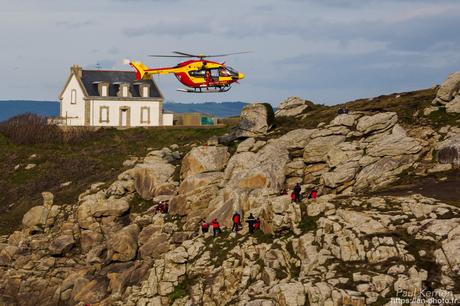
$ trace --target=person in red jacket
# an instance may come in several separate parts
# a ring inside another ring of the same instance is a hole
[[[311,199],[316,199],[317,197],[317,192],[316,188],[313,188],[311,192],[310,193],[310,194],[308,198]]]
[[[216,235],[221,233],[220,225],[218,221],[216,220],[218,219],[213,219],[211,223],[211,225],[213,229],[213,236],[215,237]]]
[[[260,218],[258,217],[255,222],[254,225],[254,230],[256,231],[260,229],[261,223]]]
[[[201,227],[201,229],[203,234],[208,233],[209,228],[209,224],[206,221],[202,220]]]
[[[291,202],[295,203],[297,199],[295,192],[293,191],[290,196],[291,198]]]
[[[241,225],[241,218],[240,214],[236,211],[233,216],[232,219],[233,222],[232,231],[235,230],[236,233],[239,229]]]

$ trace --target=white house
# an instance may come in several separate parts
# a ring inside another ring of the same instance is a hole
[[[124,71],[85,70],[74,64],[70,70],[70,74],[60,95],[61,106],[60,111],[60,118],[63,125],[76,126],[101,126],[124,127],[155,126],[173,126],[173,114],[163,112],[163,96],[153,80],[146,80],[136,81],[135,72]]]

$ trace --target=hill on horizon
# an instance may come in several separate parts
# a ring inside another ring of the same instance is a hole
[[[215,102],[193,103],[186,103],[166,102],[164,105],[165,110],[178,113],[183,113],[196,112],[210,114],[214,115],[218,117],[224,117],[239,116],[241,109],[249,103],[240,102],[239,100],[234,102]]]
[[[43,116],[59,116],[59,102],[55,101],[14,100],[0,100],[0,122],[7,120],[12,117],[25,113],[31,113]],[[165,102],[164,107],[165,111],[168,111],[178,113],[197,112],[209,114],[222,118],[225,117],[238,116],[241,110],[247,103],[236,101],[238,102],[215,102],[193,103],[187,103]]]
[[[58,116],[60,108],[59,103],[55,101],[41,101],[19,100],[2,100],[0,103],[0,122],[7,120],[12,117],[25,113],[31,113],[43,116]]]

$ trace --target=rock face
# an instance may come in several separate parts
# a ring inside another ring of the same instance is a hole
[[[384,131],[390,128],[396,124],[397,120],[397,114],[393,112],[388,112],[384,113],[380,113],[370,116],[364,116],[360,118],[356,126],[356,130],[364,134],[368,134],[372,132]]]
[[[460,70],[459,72],[453,73],[449,75],[447,80],[439,87],[436,97],[431,104],[435,105],[442,105],[446,107],[446,112],[451,113],[460,113]]]
[[[274,123],[274,114],[273,109],[271,105],[267,103],[256,103],[254,104],[250,104],[244,107],[240,114],[240,122],[235,134],[238,137],[251,137],[263,135],[267,133]]]
[[[298,97],[290,97],[280,103],[275,113],[276,118],[277,117],[293,117],[298,116],[302,114],[310,108],[313,104],[313,103],[307,100],[302,99]]]
[[[224,146],[200,146],[192,149],[184,158],[182,162],[181,173],[181,177],[185,178],[188,176],[205,172],[218,171],[223,170],[227,163],[230,155],[228,152],[228,148]]]
[[[388,303],[399,291],[408,294],[420,292],[426,283],[438,293],[459,295],[460,208],[418,195],[402,196],[366,196],[367,191],[377,189],[397,180],[399,175],[411,167],[418,171],[428,164],[425,174],[457,168],[460,130],[453,126],[442,127],[438,132],[429,127],[413,128],[399,126],[396,113],[351,112],[339,116],[315,129],[297,129],[276,137],[262,136],[258,133],[230,147],[220,146],[214,139],[205,146],[194,146],[182,159],[177,146],[150,151],[147,155],[124,165],[133,167],[120,174],[112,184],[95,183],[79,196],[75,203],[59,206],[53,204],[53,194],[43,193],[43,205],[33,207],[23,218],[23,228],[6,237],[0,236],[0,305],[142,305],[146,306],[225,305],[254,306],[299,305],[368,305]],[[297,183],[301,184],[302,192],[316,188],[320,197],[292,202],[290,196],[279,192],[285,188],[290,190]],[[220,222],[224,233],[216,238],[199,230],[200,223],[215,218]],[[249,235],[246,220],[250,213],[261,220],[261,232]],[[237,233],[229,233],[235,210],[242,214],[243,228]],[[156,209],[155,203],[169,201],[169,213]],[[139,198],[150,207],[144,210],[138,203]]]
[[[446,112],[449,113],[460,113],[460,94],[457,94],[455,98],[448,103],[446,105]]]
[[[181,304],[176,301],[173,305],[191,305],[195,304],[216,305],[308,305],[373,305],[379,299],[389,299],[395,295],[391,288],[404,292],[419,292],[421,282],[430,281],[434,278],[442,277],[446,284],[435,288],[453,296],[456,292],[452,271],[456,271],[457,263],[455,259],[447,261],[442,249],[454,258],[453,250],[458,250],[460,224],[456,218],[439,222],[435,219],[450,210],[458,212],[457,208],[415,195],[408,197],[385,197],[336,199],[332,196],[318,198],[318,203],[322,208],[316,214],[317,218],[311,229],[297,235],[262,243],[254,238],[242,239],[227,251],[218,266],[207,264],[213,258],[212,254],[219,245],[207,246],[202,236],[185,242],[179,247],[164,254],[162,258],[155,261],[149,273],[148,279],[133,287],[133,293],[123,298],[121,302],[142,303],[149,305],[169,305],[168,297],[182,281],[193,275],[197,283],[190,285],[188,294],[181,299]],[[269,208],[275,216],[293,208],[300,209],[298,205],[285,202],[283,197],[273,198]],[[409,236],[434,246],[425,254],[419,249],[408,246]],[[427,271],[417,265],[416,255],[430,261],[440,269]],[[406,233],[403,239],[394,237],[394,233],[400,231]],[[283,237],[283,232],[274,231],[276,237]],[[385,209],[391,202],[392,214]],[[207,283],[202,280],[210,278],[214,281]],[[363,208],[373,213],[357,211]],[[433,243],[431,239],[438,239],[439,243]],[[367,262],[372,264],[362,269]]]
[[[451,101],[458,93],[460,89],[460,72],[456,72],[449,75],[446,81],[442,84],[438,90],[435,100],[438,103],[445,104]]]
[[[460,135],[451,137],[438,144],[437,156],[437,160],[441,163],[445,164],[449,164],[460,165]]]
[[[63,235],[56,238],[56,239],[52,241],[49,247],[50,254],[53,255],[61,255],[66,253],[71,250],[74,246],[75,245],[75,241],[72,235]]]
[[[50,226],[54,223],[56,217],[57,217],[61,210],[59,206],[53,204],[53,194],[49,192],[42,192],[43,201],[43,205],[33,207],[24,215],[22,220],[22,224],[31,231],[41,231]]]
[[[108,242],[109,256],[112,260],[117,261],[129,261],[135,258],[137,251],[138,246],[137,241],[139,233],[139,228],[137,224],[132,224],[126,227],[125,227],[113,235]]]

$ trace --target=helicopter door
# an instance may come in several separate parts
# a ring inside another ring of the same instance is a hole
[[[213,81],[219,81],[219,69],[211,69],[211,77]]]

